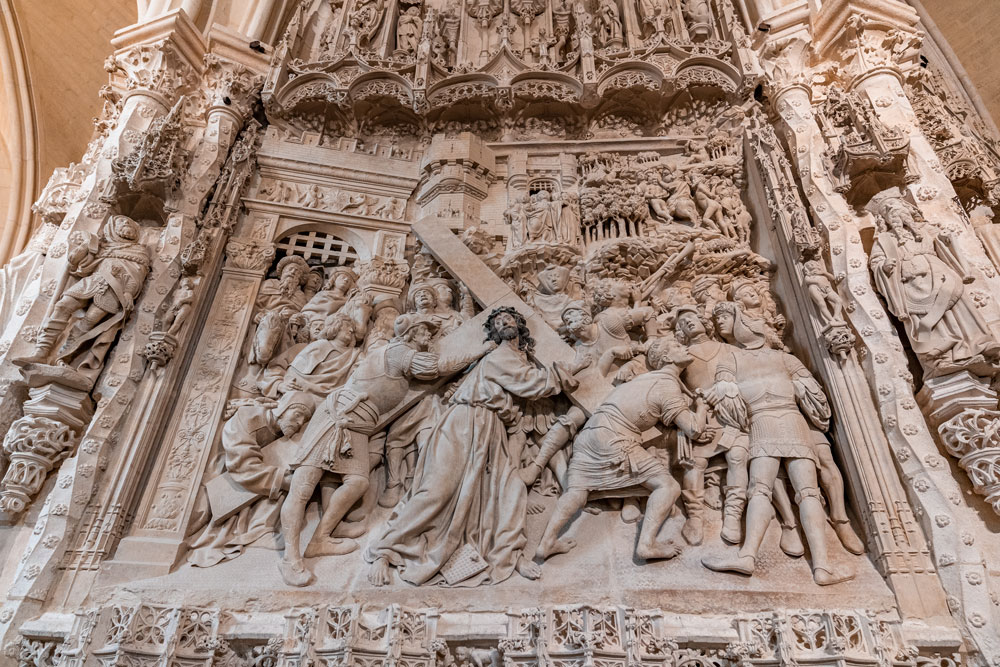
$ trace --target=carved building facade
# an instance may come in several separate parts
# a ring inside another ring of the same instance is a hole
[[[927,667],[1000,664],[1000,231],[1000,144],[910,6],[899,0],[303,0],[279,9],[256,1],[238,31],[203,25],[201,2],[152,2],[139,23],[116,34],[94,138],[80,162],[55,171],[34,208],[39,223],[29,246],[3,268],[0,284],[0,477],[0,662],[19,665],[538,667],[852,665]]]

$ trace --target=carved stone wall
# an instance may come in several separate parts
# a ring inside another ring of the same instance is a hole
[[[468,3],[305,0],[290,4],[272,43],[260,43],[265,8],[242,35],[205,27],[196,2],[118,32],[97,133],[81,163],[56,171],[34,209],[43,223],[32,246],[1,270],[0,514],[1,659],[19,665],[557,665],[561,666],[986,665],[1000,661],[998,418],[1000,239],[992,230],[1000,168],[998,141],[942,62],[921,61],[924,37],[916,12],[897,0],[802,4],[727,0]]]

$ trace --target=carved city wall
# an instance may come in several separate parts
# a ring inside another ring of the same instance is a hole
[[[80,163],[56,171],[35,207],[40,225],[30,247],[2,270],[0,517],[2,660],[21,665],[711,665],[987,665],[1000,661],[998,419],[1000,240],[992,230],[1000,181],[1000,146],[922,34],[917,13],[898,0],[772,6],[751,1],[443,2],[306,0],[290,7],[274,45],[196,28],[181,8],[119,32],[93,142]]]

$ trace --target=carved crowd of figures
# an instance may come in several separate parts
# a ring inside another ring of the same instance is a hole
[[[325,21],[325,29],[317,33],[307,58],[313,60],[335,59],[351,52],[405,62],[432,62],[440,67],[450,69],[482,60],[482,55],[494,53],[505,46],[536,67],[560,66],[578,57],[592,56],[596,49],[612,52],[670,39],[692,44],[711,39],[716,35],[715,18],[710,2],[663,0],[597,0],[593,2],[558,0],[551,2],[513,2],[509,8],[494,0],[484,0],[463,5],[448,1],[438,8],[403,1],[392,8],[382,0],[356,0],[331,3],[329,10],[317,10],[314,16],[300,16],[289,36],[301,34],[301,26],[313,21]],[[626,24],[632,19],[640,26],[635,36],[638,43],[626,44]],[[462,22],[463,11],[471,20]]]
[[[277,566],[287,584],[304,587],[316,581],[309,559],[350,558],[370,562],[369,580],[375,585],[440,583],[467,586],[500,583],[516,573],[531,580],[544,575],[543,562],[575,547],[573,519],[585,506],[618,507],[626,522],[641,522],[635,557],[644,561],[670,558],[709,539],[710,508],[720,509],[721,541],[737,546],[730,555],[704,558],[706,568],[752,575],[764,534],[775,514],[781,526],[781,548],[791,556],[802,556],[808,542],[815,582],[828,586],[853,577],[829,556],[828,524],[845,549],[856,554],[865,550],[847,515],[843,482],[828,439],[830,409],[820,383],[782,344],[784,322],[769,291],[768,262],[749,249],[751,219],[729,174],[737,162],[725,149],[709,157],[706,147],[693,147],[693,157],[674,163],[656,156],[584,156],[577,188],[525,192],[509,185],[508,242],[499,262],[491,258],[499,241],[473,229],[462,236],[467,245],[523,299],[523,307],[496,308],[477,316],[473,285],[461,284],[422,250],[411,257],[411,281],[399,298],[375,293],[350,266],[314,266],[293,253],[278,259],[260,289],[214,472],[205,483],[200,524],[190,540],[190,562],[204,567],[238,555],[248,546],[284,549]],[[623,206],[608,196],[600,233],[592,233],[594,212],[582,213],[580,200],[628,183],[644,186],[628,220],[609,233],[608,211]],[[840,318],[843,304],[820,256],[808,270],[810,294],[831,321]],[[559,362],[536,349],[536,316],[572,350],[572,360]],[[606,395],[588,409],[573,398],[582,381],[604,383]],[[528,536],[528,516],[550,511],[542,535]],[[678,537],[665,523],[678,503],[686,516]],[[321,507],[317,526],[307,525],[307,507],[314,501]]]

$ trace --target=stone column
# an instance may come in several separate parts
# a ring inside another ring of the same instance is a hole
[[[810,205],[816,227],[829,244],[833,274],[843,276],[838,291],[846,303],[847,320],[858,338],[857,368],[844,378],[851,384],[830,392],[861,407],[858,420],[842,411],[844,428],[858,431],[865,438],[851,442],[852,447],[867,447],[871,453],[861,480],[876,481],[883,494],[881,503],[869,505],[868,511],[882,524],[877,532],[885,556],[879,560],[896,593],[902,613],[910,618],[933,617],[944,613],[942,600],[970,642],[970,647],[986,660],[1000,655],[1000,636],[995,611],[985,586],[984,554],[975,544],[981,522],[962,501],[962,493],[941,456],[913,395],[913,380],[897,331],[872,285],[866,249],[872,238],[871,218],[856,211],[838,190],[837,176],[825,157],[833,148],[822,134],[812,98],[825,91],[816,89],[806,46],[811,42],[818,57],[844,59],[845,89],[860,85],[876,111],[900,104],[898,78],[901,68],[912,67],[916,58],[913,47],[915,16],[908,6],[891,0],[872,1],[865,9],[879,19],[880,31],[867,34],[856,29],[869,23],[847,0],[829,0],[812,19],[811,34],[803,30],[772,39],[765,47],[766,92],[781,119],[777,129],[784,133],[796,174]],[[910,149],[921,142],[910,132]],[[867,403],[867,395],[875,397],[876,404]],[[918,160],[916,174],[922,174]]]
[[[274,257],[274,247],[268,242],[231,240],[226,247],[227,260],[194,357],[170,424],[162,440],[171,446],[161,451],[142,504],[138,509],[131,533],[120,544],[110,568],[126,568],[133,579],[138,569],[154,576],[168,573],[182,553],[185,531],[212,445],[221,431],[223,412],[230,388],[232,375],[239,361],[242,344],[246,337],[258,289]]]
[[[835,440],[856,502],[864,507],[865,531],[873,559],[892,587],[904,613],[920,618],[945,613],[940,585],[935,576],[926,543],[906,500],[902,486],[895,474],[885,474],[893,469],[889,445],[883,434],[875,405],[865,398],[870,394],[865,382],[865,371],[853,351],[853,334],[845,325],[832,338],[806,293],[801,266],[802,252],[819,248],[821,239],[810,223],[798,196],[789,164],[780,153],[780,146],[770,125],[764,120],[750,127],[750,140],[762,172],[762,177],[779,205],[772,209],[785,266],[800,294],[799,301],[808,310],[802,319],[809,322],[814,332],[814,359],[822,361],[821,372],[841,430]],[[797,83],[775,91],[773,97],[777,108],[809,109],[809,89]],[[820,352],[820,340],[826,349]]]

